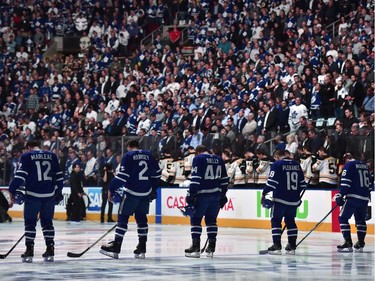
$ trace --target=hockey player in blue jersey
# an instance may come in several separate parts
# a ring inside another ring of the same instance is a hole
[[[281,235],[282,229],[281,224],[283,217],[287,228],[288,243],[285,249],[287,254],[295,254],[298,231],[295,221],[297,207],[301,204],[300,195],[301,191],[306,188],[306,185],[300,163],[294,160],[286,158],[282,150],[275,150],[273,156],[276,161],[272,164],[268,179],[265,187],[262,193],[262,197],[261,202],[264,207],[268,207],[266,197],[267,193],[273,192],[273,205],[271,211],[271,220],[273,245],[267,249],[269,254],[280,255],[282,246],[281,243]]]
[[[339,221],[342,234],[345,240],[342,244],[337,246],[337,252],[353,252],[353,245],[351,237],[349,220],[354,213],[355,223],[357,230],[357,236],[358,240],[354,246],[355,252],[362,252],[365,245],[365,238],[367,230],[366,219],[367,206],[370,198],[370,190],[373,183],[373,180],[367,165],[360,161],[353,159],[353,156],[349,153],[345,153],[344,158],[345,164],[341,175],[340,188],[340,192],[335,195],[334,198],[336,202],[339,206],[342,206],[339,217]]]
[[[185,256],[188,257],[200,258],[200,239],[202,231],[201,221],[204,215],[209,244],[206,250],[207,257],[213,257],[213,253],[215,252],[217,232],[218,232],[217,222],[217,218],[220,208],[223,208],[227,201],[226,194],[228,187],[228,178],[227,173],[223,159],[219,156],[208,153],[207,148],[200,144],[196,149],[197,156],[194,157],[192,164],[191,182],[186,199],[187,206],[193,206],[194,210],[190,217],[192,243],[191,247],[185,250]]]
[[[63,175],[59,165],[57,156],[53,152],[40,150],[36,141],[29,141],[26,145],[27,152],[22,155],[14,178],[10,184],[9,189],[15,203],[20,204],[25,203],[24,208],[25,239],[26,249],[25,253],[21,256],[23,262],[32,262],[34,254],[34,242],[36,234],[36,226],[39,215],[45,241],[47,247],[46,252],[42,255],[45,261],[53,261],[54,253],[54,240],[55,232],[52,219],[53,219],[55,205],[62,201]],[[24,193],[20,190],[24,189]]]
[[[147,237],[148,233],[148,224],[147,215],[149,212],[149,206],[151,201],[156,198],[156,190],[159,184],[161,173],[159,166],[157,162],[150,151],[142,150],[139,149],[139,142],[136,140],[130,140],[127,144],[128,152],[123,156],[119,173],[115,177],[110,183],[108,195],[110,200],[114,203],[120,203],[117,226],[115,232],[115,239],[107,245],[101,247],[100,253],[118,259],[124,235],[127,231],[129,217],[134,214],[137,225],[137,229],[139,242],[134,252],[136,258],[145,259]]]

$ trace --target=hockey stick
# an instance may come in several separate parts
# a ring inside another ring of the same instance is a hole
[[[185,211],[184,208],[185,207],[179,206],[176,207],[181,211],[182,215],[186,217],[187,216]]]
[[[99,242],[107,235],[116,228],[117,224],[112,227],[98,239],[86,249],[83,252],[79,253],[68,252],[67,255],[68,257],[75,258],[81,257],[83,255]]]
[[[0,254],[0,259],[5,259],[14,249],[24,237],[25,235],[24,233],[19,239],[11,248],[6,254]]]
[[[202,254],[205,250],[207,246],[209,239],[210,238],[207,238],[205,243],[202,249],[201,248],[201,252]]]
[[[312,179],[312,177],[310,177],[306,185],[306,187],[302,192],[300,195],[300,200],[301,200],[306,190]],[[269,254],[268,253],[268,249],[264,250],[260,250],[259,253],[261,255]],[[286,228],[286,224],[285,224],[281,232],[280,236],[282,235]]]
[[[301,240],[297,243],[296,248],[312,233],[315,229],[319,227],[326,218],[340,205],[335,205],[324,218],[315,225]]]

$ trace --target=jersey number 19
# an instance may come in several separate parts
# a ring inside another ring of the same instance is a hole
[[[286,172],[287,180],[287,190],[297,190],[298,186],[298,173],[296,172]]]

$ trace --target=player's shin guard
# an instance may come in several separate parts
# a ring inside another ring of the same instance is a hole
[[[200,256],[200,238],[195,238],[193,239],[192,240],[192,246],[191,244],[190,248],[185,249],[185,255],[186,257],[199,258]]]
[[[46,245],[52,244],[54,239],[55,233],[54,227],[52,226],[53,225],[43,226],[42,230]]]
[[[350,225],[347,219],[343,219],[342,217],[339,217],[340,226],[342,234],[345,240],[343,243],[337,246],[337,251],[340,252],[352,252],[353,250],[352,246],[353,247],[350,230]]]
[[[365,245],[365,238],[367,231],[367,225],[365,221],[361,221],[363,222],[357,222],[356,224],[357,232],[357,236],[358,240],[354,246],[355,253],[356,252],[363,252],[363,249]]]
[[[281,225],[281,219],[277,219],[273,218],[271,220],[272,229],[272,233],[273,245],[267,249],[269,254],[277,255],[281,255],[281,247],[282,249],[281,242],[281,234],[282,230]]]
[[[207,228],[207,233],[208,239],[215,239],[217,236],[218,228],[216,224],[209,224],[211,225],[207,225],[206,230]]]
[[[207,257],[213,257],[213,253],[215,252],[216,244],[216,240],[218,229],[217,224],[215,223],[211,223],[213,224],[207,225],[207,227],[208,245],[205,251]]]
[[[295,254],[296,246],[296,242],[298,233],[298,229],[296,228],[292,228],[294,229],[288,229],[287,233],[288,237],[288,243],[285,249],[286,253],[286,254],[290,255],[294,255]]]
[[[145,257],[146,250],[146,246],[148,231],[148,227],[147,218],[146,214],[139,214],[139,213],[135,215],[135,218],[137,222],[137,230],[139,239],[139,243],[134,251],[134,257],[140,259],[144,259]]]

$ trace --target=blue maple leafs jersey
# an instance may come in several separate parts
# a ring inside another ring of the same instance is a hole
[[[157,189],[161,175],[161,171],[158,163],[150,152],[145,150],[134,150],[128,152],[123,156],[119,172],[111,182],[109,188],[111,192],[115,192],[118,188],[124,187],[127,194],[140,197],[146,197],[151,193],[152,189]]]
[[[60,168],[56,154],[49,151],[36,150],[24,153],[20,158],[20,161],[14,178],[10,184],[9,191],[13,193],[24,185],[26,196],[41,198],[47,198],[54,197],[56,193],[61,193],[63,186],[63,174]]]
[[[300,163],[294,160],[288,159],[283,159],[277,161],[272,164],[268,179],[266,185],[264,189],[263,194],[273,191],[273,195],[274,201],[287,205],[294,206],[298,206],[300,203],[300,194],[302,190],[306,188],[306,183],[304,179],[304,175],[301,168]]]
[[[361,161],[355,160],[351,160],[353,161],[349,161],[344,165],[341,177],[340,186],[340,193],[348,198],[354,198],[368,202],[370,195],[370,190],[372,186],[373,182],[372,178],[367,165]]]
[[[224,161],[220,156],[204,153],[198,155],[194,157],[192,164],[192,168],[191,181],[189,191],[191,195],[201,194],[206,193],[220,193],[224,194],[227,192],[229,179],[227,173]]]

